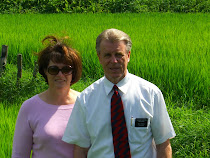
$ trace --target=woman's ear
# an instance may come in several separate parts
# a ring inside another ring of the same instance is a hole
[[[47,69],[44,69],[44,72],[47,77]]]

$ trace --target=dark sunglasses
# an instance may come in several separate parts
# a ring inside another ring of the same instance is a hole
[[[58,71],[61,71],[63,75],[68,75],[72,74],[73,70],[72,66],[65,66],[62,68],[61,69],[56,66],[49,66],[48,69],[48,73],[52,75],[56,75],[60,72]]]

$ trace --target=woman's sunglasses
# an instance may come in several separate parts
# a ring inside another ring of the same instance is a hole
[[[61,71],[63,75],[68,75],[72,74],[73,70],[72,66],[65,66],[62,68],[61,69],[56,66],[49,66],[48,69],[48,73],[52,75],[56,75],[60,72],[58,71]]]

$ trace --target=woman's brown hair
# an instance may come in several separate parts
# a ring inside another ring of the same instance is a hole
[[[46,82],[48,83],[47,77],[45,73],[46,69],[47,70],[50,60],[53,62],[58,63],[63,63],[69,65],[71,65],[73,68],[72,78],[71,85],[72,85],[78,81],[80,80],[82,73],[82,63],[81,58],[79,54],[79,52],[72,48],[61,39],[59,39],[54,36],[46,36],[42,41],[43,45],[46,41],[47,42],[47,46],[36,55],[38,55],[38,59],[39,73],[44,77]]]

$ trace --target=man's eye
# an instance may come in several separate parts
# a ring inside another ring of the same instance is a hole
[[[123,57],[123,54],[116,54],[116,57],[120,58]]]
[[[112,55],[108,54],[105,54],[104,57],[110,57]]]

